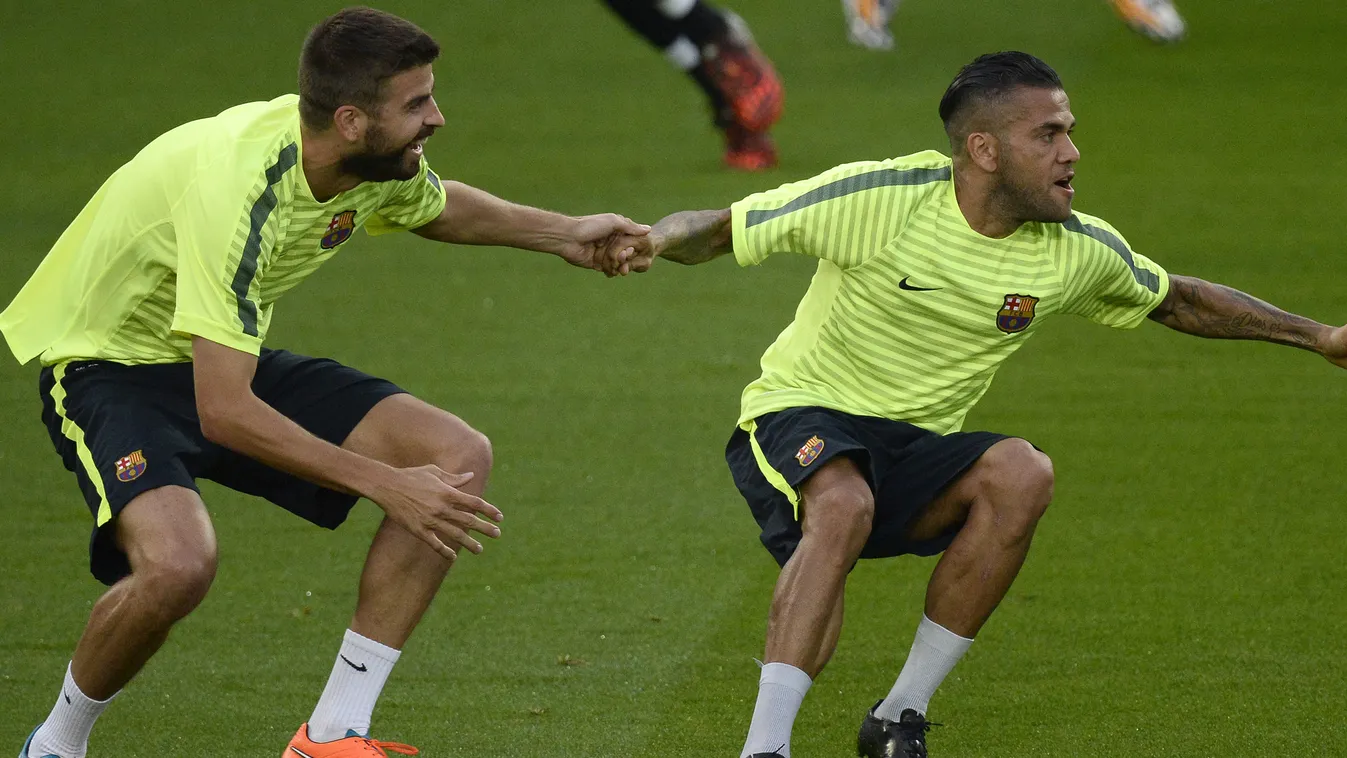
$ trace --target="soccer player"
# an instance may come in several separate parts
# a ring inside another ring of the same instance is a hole
[[[1181,41],[1186,33],[1186,25],[1171,0],[1109,0],[1120,18],[1135,31],[1157,42],[1170,43]],[[889,26],[901,0],[842,0],[849,40],[854,44],[876,50],[890,50],[894,43]]]
[[[777,151],[768,131],[781,114],[784,94],[780,80],[769,59],[759,50],[743,20],[732,12],[698,0],[605,0],[608,6],[632,29],[661,51],[671,63],[688,74],[708,98],[715,127],[724,134],[726,149],[723,159],[726,166],[743,171],[761,171],[777,165]]]
[[[1249,295],[1192,277],[1173,275],[1130,247],[1119,232],[1099,218],[1072,210],[1074,166],[1081,157],[1071,138],[1075,123],[1063,85],[1050,66],[1022,52],[982,55],[958,72],[938,108],[950,141],[952,158],[933,151],[880,161],[852,163],[739,201],[728,209],[676,213],[656,223],[631,266],[644,271],[653,256],[694,265],[731,253],[741,266],[757,265],[773,253],[789,252],[819,258],[818,269],[793,321],[762,357],[762,375],[743,392],[740,419],[725,451],[731,472],[762,530],[761,541],[782,567],[771,606],[758,699],[741,756],[789,757],[791,728],[806,693],[833,653],[842,628],[844,584],[858,558],[943,554],[933,572],[910,653],[890,692],[864,716],[857,743],[861,757],[926,756],[927,704],[1007,591],[1025,559],[1035,527],[1053,498],[1054,476],[1050,458],[1023,439],[961,428],[967,413],[987,390],[998,368],[1053,316],[1070,313],[1115,328],[1134,328],[1147,319],[1184,333],[1210,338],[1264,340],[1315,352],[1347,368],[1347,327],[1333,328],[1278,309]]]
[[[64,233],[0,319],[0,329],[20,363],[40,356],[43,418],[64,464],[75,476],[95,520],[90,550],[91,573],[111,587],[95,604],[51,711],[22,749],[21,758],[83,758],[94,721],[207,593],[217,567],[216,538],[195,482],[200,477],[264,498],[322,527],[337,528],[361,495],[386,512],[368,553],[355,612],[316,708],[285,751],[287,758],[415,754],[414,748],[369,739],[371,712],[403,646],[432,600],[459,550],[482,551],[472,533],[498,537],[501,512],[481,498],[493,462],[489,440],[455,416],[416,399],[393,384],[330,361],[263,348],[276,301],[338,251],[361,226],[376,234],[406,229],[441,242],[514,246],[557,255],[576,266],[623,274],[621,243],[646,229],[613,214],[573,218],[508,203],[461,183],[440,180],[423,158],[425,141],[445,122],[434,98],[432,66],[440,47],[423,29],[393,15],[359,7],[339,12],[313,28],[300,53],[299,94],[239,106],[171,130],[151,143],[107,180]]]

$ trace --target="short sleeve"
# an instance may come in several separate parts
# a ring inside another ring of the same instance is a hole
[[[786,184],[773,190],[755,194],[731,205],[735,259],[743,266],[758,265],[773,253],[789,252],[827,260],[846,270],[861,265],[888,244],[897,234],[922,186],[949,178],[949,165],[909,165],[896,161],[846,163],[807,180]]]
[[[1118,232],[1103,221],[1091,218],[1083,219],[1077,214],[1063,224],[1068,234],[1068,251],[1064,268],[1065,300],[1063,312],[1082,316],[1096,323],[1117,328],[1129,329],[1138,326],[1168,296],[1169,276],[1163,268],[1144,256],[1133,251]]]
[[[259,312],[263,270],[276,242],[280,215],[276,211],[285,175],[296,168],[297,146],[292,143],[269,153],[264,161],[217,161],[206,167],[173,207],[171,215],[177,246],[176,304],[171,328],[174,332],[202,337],[257,356],[265,336],[265,319]]]
[[[445,193],[438,176],[430,169],[427,161],[422,158],[418,175],[413,179],[392,183],[397,185],[366,224],[368,234],[377,235],[418,228],[431,222],[441,214],[445,206]]]

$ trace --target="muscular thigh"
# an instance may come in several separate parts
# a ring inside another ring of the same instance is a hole
[[[127,558],[133,571],[150,565],[170,566],[201,562],[213,563],[217,552],[215,533],[206,508],[199,494],[193,490],[182,486],[164,486],[142,493],[125,506],[114,523],[116,546]]]
[[[992,460],[1000,449],[1024,444],[1023,440],[1015,438],[1005,438],[993,444],[910,521],[905,530],[906,539],[917,541],[933,540],[958,530],[967,519],[973,503]]]
[[[486,443],[485,437],[455,415],[407,394],[398,394],[383,399],[371,409],[348,436],[342,446],[347,449],[394,466],[405,467],[435,463],[460,451],[464,457],[480,454],[480,450]]]

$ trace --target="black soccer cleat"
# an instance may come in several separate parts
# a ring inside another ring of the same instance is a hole
[[[927,721],[923,715],[912,709],[903,710],[897,723],[877,717],[874,713],[881,703],[877,703],[866,715],[860,728],[857,745],[857,755],[861,758],[927,758],[926,734],[932,726],[941,726]]]
[[[783,754],[776,752],[772,752],[770,753],[757,753],[753,754],[748,758],[783,758]]]

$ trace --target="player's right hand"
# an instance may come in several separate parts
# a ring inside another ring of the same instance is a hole
[[[394,469],[391,478],[369,497],[383,509],[390,519],[424,541],[439,554],[452,562],[461,548],[480,554],[484,547],[469,532],[473,532],[493,538],[500,537],[500,529],[495,523],[503,518],[501,511],[481,498],[459,490],[473,478],[473,473],[452,474],[432,464],[413,468]]]

